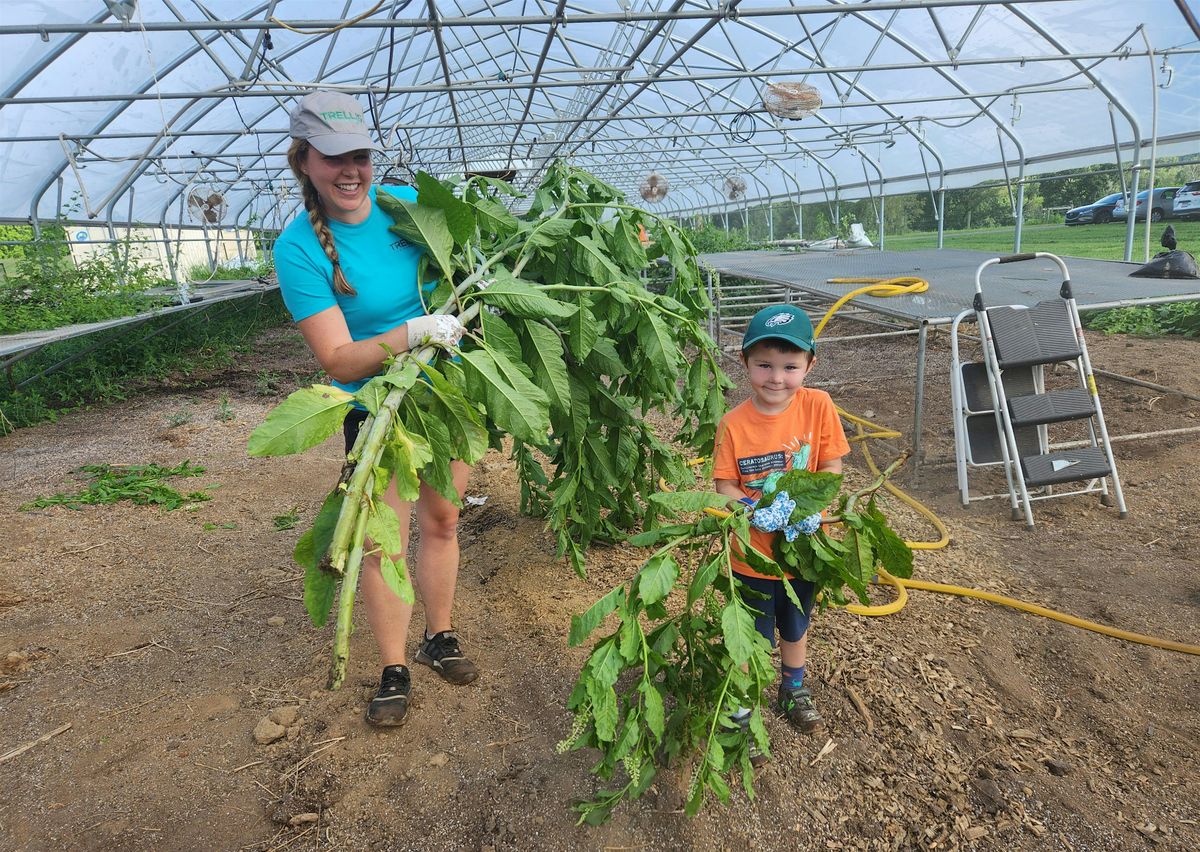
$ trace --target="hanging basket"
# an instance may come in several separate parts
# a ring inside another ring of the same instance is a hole
[[[766,111],[777,117],[791,119],[801,119],[815,114],[823,104],[822,98],[816,87],[803,83],[788,83],[769,83],[764,86],[761,93],[762,104]]]

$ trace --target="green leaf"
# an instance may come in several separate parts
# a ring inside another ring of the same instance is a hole
[[[520,341],[517,335],[504,319],[488,311],[483,311],[480,315],[484,338],[487,348],[493,350],[500,350],[513,361],[519,363],[523,358]],[[515,319],[518,324],[524,320]]]
[[[623,277],[623,273],[613,263],[604,247],[591,237],[585,236],[575,236],[573,243],[575,250],[573,254],[573,265],[582,273],[591,278],[594,283],[606,284]]]
[[[475,232],[475,217],[472,207],[456,197],[444,183],[424,172],[419,172],[416,177],[416,184],[418,192],[418,203],[423,206],[435,207],[443,212],[447,228],[455,244],[462,246],[469,243]]]
[[[364,407],[372,416],[377,415],[379,410],[391,388],[383,380],[383,376],[376,376],[371,379],[354,394],[355,400]]]
[[[679,573],[678,565],[669,552],[654,555],[640,570],[636,579],[639,598],[648,606],[665,598],[673,587]]]
[[[529,319],[542,319],[547,318],[568,319],[576,313],[577,309],[572,305],[559,301],[529,282],[515,278],[505,268],[496,268],[496,281],[485,290],[479,292],[478,296],[487,304],[495,306],[513,315]]]
[[[519,222],[504,205],[492,199],[480,198],[471,202],[477,212],[477,221],[481,232],[491,233],[500,238],[506,238],[516,233],[519,229]]]
[[[623,586],[619,586],[613,589],[593,605],[582,615],[572,615],[568,641],[570,646],[575,647],[582,643],[603,621],[606,616],[615,610],[624,598],[625,590]]]
[[[653,683],[644,679],[638,688],[643,698],[644,706],[644,717],[647,725],[656,741],[661,741],[665,730],[665,710],[662,696]]]
[[[746,664],[754,650],[756,631],[754,619],[746,607],[732,599],[721,611],[721,624],[726,648],[732,660],[738,665]]]
[[[487,432],[477,411],[464,395],[461,389],[449,381],[439,372],[431,367],[426,367],[425,371],[440,406],[433,413],[441,419],[447,427],[454,453],[454,457],[472,465],[486,453],[488,444]]]
[[[724,562],[724,557],[722,552],[713,557],[701,565],[697,570],[689,584],[687,604],[689,608],[697,600],[701,598],[720,572]]]
[[[534,247],[545,250],[554,248],[569,237],[575,224],[574,220],[561,217],[544,220],[536,224],[532,230],[528,239],[529,244]]]
[[[585,361],[599,337],[600,331],[596,318],[584,304],[582,297],[577,304],[577,311],[570,319],[568,326],[568,341],[571,351],[579,362]]]
[[[567,414],[571,409],[571,389],[561,340],[554,330],[537,321],[526,319],[524,323],[529,342],[524,351],[525,363],[533,368],[533,380],[548,396],[551,409]]]
[[[481,391],[491,420],[519,441],[539,446],[545,445],[550,426],[548,413],[549,401],[544,392],[534,384],[500,351],[491,352],[476,350],[462,353],[464,369],[470,381],[474,381]]]
[[[651,503],[665,511],[672,513],[701,511],[706,508],[711,508],[728,511],[730,500],[728,496],[713,492],[689,491],[679,492],[657,492],[648,497]]]
[[[425,452],[429,445],[423,442],[418,446],[414,438],[398,419],[393,421],[393,429],[386,459],[390,474],[389,479],[394,483],[398,496],[404,501],[415,501],[419,496],[419,488],[420,484],[418,471],[428,460]]]
[[[673,377],[681,371],[682,357],[672,331],[662,319],[647,309],[638,323],[638,337],[642,350],[652,363],[655,370]]]
[[[326,621],[334,599],[336,576],[322,568],[321,564],[329,550],[337,520],[344,500],[344,492],[336,489],[326,497],[310,529],[301,536],[294,549],[293,556],[296,562],[305,568],[304,589],[304,604],[314,625],[321,628]]]
[[[841,474],[803,470],[794,470],[786,473],[763,491],[763,499],[769,501],[778,491],[785,490],[797,504],[791,515],[793,520],[798,520],[814,513],[822,511],[832,502],[840,490],[843,478]]]
[[[866,520],[875,540],[877,555],[883,568],[895,577],[905,579],[911,578],[913,570],[913,554],[909,545],[889,527],[886,519],[872,503],[867,512]]]
[[[592,710],[597,739],[603,742],[612,742],[615,736],[618,719],[618,708],[616,694],[611,686],[602,686],[590,691],[593,702]]]
[[[426,247],[444,276],[450,277],[455,269],[452,259],[454,241],[444,212],[440,209],[426,206],[396,198],[385,192],[376,195],[377,204],[396,222],[390,229],[411,242]]]
[[[845,532],[843,543],[846,547],[844,562],[845,569],[849,574],[865,583],[874,572],[874,554],[869,537],[869,533],[850,527]]]
[[[403,557],[393,560],[384,554],[380,554],[380,565],[381,575],[385,583],[392,592],[404,602],[411,605],[415,602],[414,591],[407,570],[406,561]]]
[[[349,411],[353,395],[337,388],[325,385],[315,385],[294,392],[282,403],[272,410],[251,435],[248,444],[248,454],[255,457],[288,455],[301,452],[322,443],[338,430]]]
[[[616,641],[613,637],[609,637],[598,644],[589,658],[587,665],[591,673],[593,682],[608,687],[615,684],[622,668],[622,661]]]

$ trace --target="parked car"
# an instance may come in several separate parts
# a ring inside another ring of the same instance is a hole
[[[1151,221],[1158,222],[1163,219],[1174,215],[1174,200],[1180,187],[1161,187],[1154,190],[1154,198],[1151,208]],[[1143,190],[1137,194],[1135,217],[1138,221],[1143,221],[1145,217],[1145,204],[1148,194],[1148,190]],[[1111,214],[1113,219],[1124,221],[1128,215],[1124,196],[1118,200]]]
[[[1090,204],[1073,208],[1067,211],[1065,215],[1065,224],[1069,226],[1095,223],[1099,224],[1111,221],[1112,217],[1112,212],[1117,202],[1121,197],[1121,193],[1117,192],[1106,196]]]
[[[1178,218],[1188,218],[1200,216],[1200,180],[1187,182],[1176,194],[1173,207],[1174,216]]]

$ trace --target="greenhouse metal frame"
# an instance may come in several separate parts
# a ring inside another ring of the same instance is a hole
[[[155,227],[170,256],[170,228],[200,225],[201,238],[224,228],[278,230],[301,205],[284,158],[289,111],[300,96],[319,88],[351,92],[363,102],[385,149],[377,164],[377,176],[407,181],[417,169],[451,179],[472,171],[511,175],[518,188],[534,187],[551,161],[562,156],[611,182],[639,205],[638,186],[651,171],[667,179],[670,193],[650,210],[679,219],[772,203],[828,203],[835,222],[840,201],[871,198],[882,243],[885,197],[906,191],[929,194],[941,236],[946,190],[997,179],[1010,188],[1015,250],[1020,248],[1025,186],[1035,172],[1115,161],[1129,192],[1154,183],[1154,165],[1161,155],[1200,155],[1200,26],[1187,0],[913,0],[750,3],[737,0],[349,0],[327,5],[303,0],[23,0],[0,12],[0,171],[6,190],[0,221],[35,225],[51,220],[104,225],[112,238],[137,224]],[[762,88],[774,82],[809,83],[824,103],[802,119],[779,118],[765,109]],[[197,222],[190,196],[222,198],[219,222]],[[1133,257],[1135,222],[1128,221],[1124,256]],[[730,177],[742,193],[724,191]]]

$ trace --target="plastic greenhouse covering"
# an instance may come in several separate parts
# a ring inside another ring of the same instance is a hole
[[[331,0],[5,0],[0,18],[0,221],[50,220],[64,209],[74,221],[194,225],[209,198],[220,225],[279,227],[301,203],[285,162],[289,109],[313,88],[341,89],[359,97],[385,147],[375,173],[405,181],[418,169],[449,178],[469,172],[509,173],[521,187],[534,183],[554,157],[566,157],[620,187],[639,205],[639,185],[653,172],[670,187],[655,210],[678,215],[770,198],[811,201],[942,190],[1002,178],[1017,188],[1031,174],[1097,162],[1129,166],[1140,159],[1200,152],[1200,29],[1190,0],[876,0],[765,0]],[[763,107],[764,88],[773,83],[807,83],[820,96],[820,109],[801,118],[776,116]]]

